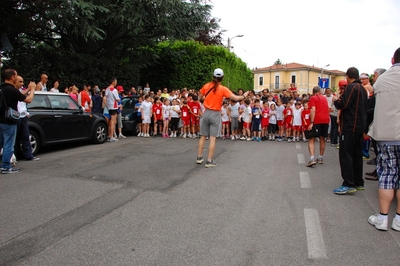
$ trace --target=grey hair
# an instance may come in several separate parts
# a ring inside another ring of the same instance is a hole
[[[379,76],[385,72],[387,70],[383,68],[378,68],[374,70],[374,73],[377,73],[378,75]]]
[[[316,94],[320,92],[321,90],[322,89],[318,86],[315,86],[313,89],[313,94]]]

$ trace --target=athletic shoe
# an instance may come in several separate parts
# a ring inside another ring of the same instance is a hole
[[[201,157],[197,157],[197,162],[196,160],[197,164],[202,164],[204,160],[202,156]]]
[[[221,139],[225,140],[227,138],[224,136],[222,136]]]
[[[376,158],[370,160],[366,163],[369,165],[376,165]]]
[[[395,218],[394,217],[391,227],[393,230],[400,231],[400,221],[399,221]]]
[[[118,137],[118,138],[122,139],[126,139],[126,135],[125,137],[121,132]]]
[[[252,141],[256,141],[256,137],[254,137],[253,136]]]
[[[33,157],[33,158],[26,159],[26,161],[37,161],[41,159],[37,157]]]
[[[250,141],[251,141],[251,138],[249,137],[245,140]]]
[[[212,159],[211,161],[207,161],[205,164],[205,168],[209,168],[217,166],[217,163]]]
[[[278,142],[282,142],[283,139],[281,137],[277,139]]]
[[[188,135],[187,133],[187,137],[190,138],[193,136],[189,133]],[[184,133],[184,135],[185,135],[185,134]]]
[[[334,193],[340,195],[349,194],[357,192],[357,189],[353,187],[341,186],[341,187],[334,190]]]
[[[370,157],[368,156],[363,156],[363,160],[370,160]]]
[[[232,134],[231,139],[231,140],[235,140],[235,138]]]
[[[323,158],[322,157],[318,157],[316,160],[316,163],[321,164],[323,164]]]
[[[241,137],[240,140],[246,140],[246,138],[245,137]]]
[[[288,143],[292,143],[290,142],[292,141],[289,137],[287,141]]]
[[[1,172],[3,174],[13,174],[19,172],[19,169],[17,168],[10,168],[6,169],[2,169]]]
[[[356,190],[362,191],[366,189],[365,188],[364,186],[356,186]]]
[[[257,141],[260,142],[261,140],[260,136],[259,138],[258,136]]]
[[[307,167],[313,167],[311,166],[316,165],[316,161],[314,160],[312,160],[310,159],[307,164]]]
[[[182,138],[186,138],[187,136],[188,135],[184,134],[183,134]],[[190,136],[188,136],[189,137],[190,139]]]
[[[116,138],[110,138],[109,142],[115,142],[120,141]]]
[[[114,138],[118,138],[116,133],[114,132],[113,136]]]
[[[368,219],[368,221],[371,225],[375,226],[376,229],[384,231],[387,231],[388,220],[387,219],[379,220],[379,214],[373,214],[375,215],[371,215]]]

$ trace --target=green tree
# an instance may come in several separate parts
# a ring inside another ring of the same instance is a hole
[[[275,65],[283,65],[283,63],[279,58],[272,64]]]
[[[222,83],[234,91],[240,88],[247,90],[253,88],[253,76],[251,71],[244,62],[233,53],[229,52],[226,48],[219,46],[208,46],[198,42],[192,41],[177,41],[173,42],[164,42],[159,44],[156,49],[151,51],[159,57],[157,62],[142,70],[142,84],[149,82],[153,89],[165,87],[176,89],[186,88],[200,89],[202,85],[212,79],[212,73],[215,68],[223,68],[225,75]]]
[[[0,29],[8,34],[10,41],[14,47],[14,51],[8,53],[11,58],[10,64],[26,76],[39,77],[40,73],[44,71],[54,78],[60,78],[67,82],[88,81],[104,84],[109,77],[115,76],[131,85],[136,85],[139,81],[139,69],[152,63],[157,57],[142,47],[153,47],[162,40],[190,40],[198,37],[202,34],[211,34],[210,39],[218,42],[218,21],[212,19],[210,13],[212,8],[208,0],[79,0],[75,1],[65,0],[21,0],[17,1],[3,0],[0,4]]]

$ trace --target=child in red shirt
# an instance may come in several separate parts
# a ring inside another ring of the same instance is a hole
[[[163,120],[163,115],[162,108],[163,104],[161,102],[159,97],[155,97],[154,100],[155,103],[153,104],[152,109],[154,125],[154,128],[153,137],[157,137],[157,132],[162,132]]]
[[[200,102],[198,101],[198,97],[197,95],[193,95],[192,98],[192,102],[190,102],[188,103],[190,110],[190,118],[192,135],[193,139],[197,137],[200,131],[200,124],[199,122],[202,115]]]
[[[267,140],[268,136],[269,117],[270,110],[269,107],[269,104],[266,100],[263,104],[262,115],[261,123],[262,129],[262,140]]]
[[[302,112],[303,132],[303,138],[305,143],[308,140],[305,137],[304,131],[308,130],[308,128],[310,124],[310,111],[308,107],[308,102],[304,102],[303,104],[304,108]]]
[[[186,138],[187,134],[190,134],[189,127],[190,129],[190,116],[189,111],[190,113],[190,108],[189,108],[187,100],[185,100],[183,101],[183,105],[181,108],[181,117],[183,124],[183,128],[182,126],[183,132],[183,138]]]
[[[287,141],[290,143],[292,140],[291,136],[292,132],[292,131],[293,113],[291,107],[291,102],[287,103],[286,108],[283,112],[284,116],[285,125],[286,129],[286,133]]]

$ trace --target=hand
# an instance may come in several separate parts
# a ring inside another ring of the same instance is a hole
[[[312,125],[311,123],[308,127],[308,130],[311,130],[313,126]]]
[[[36,86],[35,82],[31,81],[30,82],[28,86],[28,89],[31,91],[35,91],[36,90]]]

